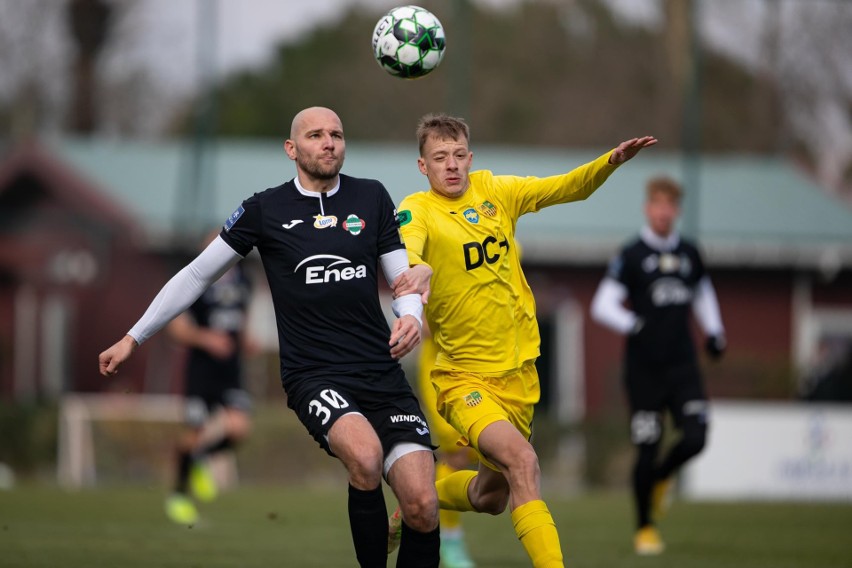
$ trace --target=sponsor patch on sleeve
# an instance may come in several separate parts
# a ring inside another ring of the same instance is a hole
[[[397,211],[397,220],[400,227],[405,225],[409,223],[412,219],[412,213],[408,210]]]
[[[224,224],[224,228],[226,232],[230,231],[230,230],[245,211],[241,204],[228,218]]]

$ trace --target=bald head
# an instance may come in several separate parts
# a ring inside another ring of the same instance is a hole
[[[303,110],[296,114],[293,119],[291,125],[290,138],[294,140],[298,139],[300,134],[310,129],[313,125],[323,122],[336,122],[339,130],[342,131],[342,122],[335,112],[325,107],[311,107]]]
[[[284,146],[288,157],[296,162],[299,180],[303,187],[311,191],[326,191],[334,187],[338,180],[338,175],[345,158],[345,142],[341,120],[334,111],[324,107],[313,107],[302,110],[292,120],[290,139],[286,140]]]

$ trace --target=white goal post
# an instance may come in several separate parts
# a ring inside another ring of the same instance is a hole
[[[57,476],[60,486],[72,489],[95,486],[97,482],[96,452],[93,428],[93,423],[99,421],[152,422],[181,424],[184,416],[184,397],[177,395],[155,394],[86,394],[73,393],[63,396],[60,405],[58,419],[58,439]],[[233,460],[229,460],[230,466],[215,465],[214,475],[225,483],[229,477],[233,480],[233,472],[220,471],[223,467],[233,469]],[[221,431],[221,422],[214,420],[205,429],[204,435],[210,437]]]

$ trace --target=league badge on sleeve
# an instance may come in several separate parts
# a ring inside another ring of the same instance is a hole
[[[228,218],[224,224],[224,228],[226,232],[230,231],[230,230],[245,211],[241,204]]]
[[[397,212],[396,213],[396,218],[398,223],[400,227],[405,225],[411,222],[412,218],[412,214],[411,214],[410,210],[402,210]]]

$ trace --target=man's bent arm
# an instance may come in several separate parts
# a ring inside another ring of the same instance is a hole
[[[385,254],[380,257],[382,268],[389,285],[393,290],[395,281],[409,268],[408,254],[405,249],[399,249]],[[405,315],[411,315],[422,325],[422,305],[420,293],[408,293],[401,295],[394,294],[395,297],[392,303],[392,308],[394,313],[397,317],[401,317]]]
[[[724,336],[724,330],[718,300],[713,286],[708,276],[703,276],[699,282],[696,290],[696,294],[692,304],[693,312],[702,329],[706,336]]]
[[[623,303],[627,296],[627,289],[623,284],[610,277],[605,277],[600,284],[592,301],[591,310],[592,318],[599,323],[619,333],[624,335],[636,332],[641,324],[640,318],[633,312],[624,307]]]

